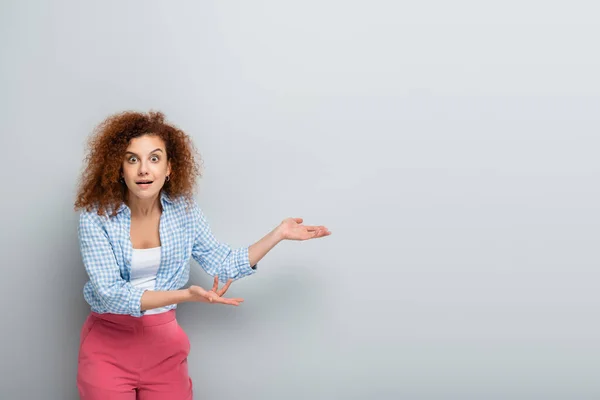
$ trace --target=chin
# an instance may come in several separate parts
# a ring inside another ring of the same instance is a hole
[[[137,197],[141,199],[150,199],[155,197],[160,194],[160,189],[156,190],[142,190],[138,188],[133,189],[135,190],[130,190],[130,193]]]
[[[135,193],[136,196],[142,199],[147,199],[155,197],[158,195],[158,192],[151,192],[145,191],[141,192],[137,191],[139,192]]]

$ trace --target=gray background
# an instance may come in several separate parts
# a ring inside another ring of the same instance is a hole
[[[179,319],[191,338],[190,370],[199,399],[600,399],[599,252],[599,137],[600,74],[598,10],[590,2],[526,1],[243,1],[163,2],[153,1],[3,1],[0,11],[0,131],[2,135],[1,322],[0,399],[76,399],[75,377],[79,330],[88,310],[81,293],[86,278],[77,244],[77,215],[72,208],[87,135],[105,116],[125,109],[160,110],[192,136],[205,162],[198,197],[217,237],[233,246],[250,245],[288,216],[301,216],[309,223],[328,225],[334,235],[318,241],[281,243],[261,263],[259,273],[232,286],[229,294],[247,298],[239,309],[187,303],[179,308]],[[193,262],[192,282],[209,287],[211,279]]]

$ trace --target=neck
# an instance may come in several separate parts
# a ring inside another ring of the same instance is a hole
[[[132,216],[146,217],[156,212],[161,212],[160,193],[152,198],[145,199],[141,199],[135,196],[132,196],[128,193],[126,201],[127,206],[130,208]]]

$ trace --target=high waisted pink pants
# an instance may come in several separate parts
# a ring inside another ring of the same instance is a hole
[[[134,317],[126,315],[90,313],[81,330],[78,364],[77,382],[80,398],[84,400],[188,400],[193,399],[192,382],[188,374],[187,356],[190,350],[190,340],[175,319],[175,309],[164,313]]]

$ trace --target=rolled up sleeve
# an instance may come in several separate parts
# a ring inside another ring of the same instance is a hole
[[[145,290],[135,287],[129,282],[123,279],[107,234],[103,227],[99,216],[93,212],[83,212],[80,216],[78,230],[80,249],[84,265],[94,291],[100,301],[108,312],[118,314],[127,314],[135,316],[140,316],[144,314],[141,310],[141,298]]]
[[[218,275],[219,281],[226,282],[228,279],[237,280],[256,273],[256,266],[250,266],[248,247],[241,247],[233,249],[227,244],[218,241],[213,234],[206,217],[198,205],[194,201],[193,210],[193,217],[196,230],[192,250],[192,256],[204,270],[207,273],[212,276]]]

